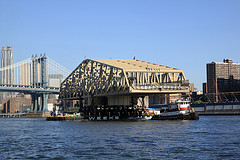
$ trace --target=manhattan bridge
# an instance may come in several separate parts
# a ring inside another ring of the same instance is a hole
[[[26,94],[30,94],[32,99],[32,104],[31,111],[47,111],[47,100],[48,94],[59,94],[60,90],[60,84],[71,71],[62,66],[51,59],[44,54],[39,56],[33,56],[20,62],[0,68],[0,92],[17,92]]]

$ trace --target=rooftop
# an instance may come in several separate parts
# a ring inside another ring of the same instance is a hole
[[[123,69],[124,70],[129,72],[130,71],[137,71],[141,72],[148,71],[160,71],[162,72],[167,71],[165,72],[175,70],[173,71],[177,72],[182,72],[182,70],[166,66],[156,64],[143,61],[137,60],[129,60],[111,59],[90,59],[90,60],[98,62],[112,66]]]

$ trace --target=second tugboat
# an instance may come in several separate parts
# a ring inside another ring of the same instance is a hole
[[[198,120],[199,118],[198,113],[193,110],[190,105],[190,101],[187,99],[180,99],[175,101],[175,104],[169,105],[168,106],[164,108],[160,108],[160,113],[158,115],[154,115],[152,118],[152,120]]]

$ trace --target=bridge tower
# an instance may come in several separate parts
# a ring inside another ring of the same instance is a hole
[[[46,88],[47,86],[47,73],[46,62],[47,58],[44,53],[43,57],[42,55],[39,57],[35,56],[32,56],[31,61],[31,66],[32,70],[31,75],[32,76],[31,81],[31,85],[32,85],[37,88]],[[43,93],[39,92],[37,93],[33,93],[31,94],[32,98],[32,111],[47,111],[47,98],[48,94],[47,93]]]

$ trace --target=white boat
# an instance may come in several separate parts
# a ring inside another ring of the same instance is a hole
[[[180,100],[176,100],[174,104],[168,106],[168,109],[162,112],[160,110],[160,115],[163,116],[168,116],[181,115],[185,115],[190,113],[190,109],[191,109],[190,105],[190,101],[188,100],[178,99]]]
[[[198,114],[191,109],[190,103],[189,99],[178,99],[180,100],[176,100],[174,104],[171,104],[166,107],[165,108],[165,109],[160,108],[160,114],[156,115],[151,118],[154,120],[159,120],[176,119],[199,119]]]

